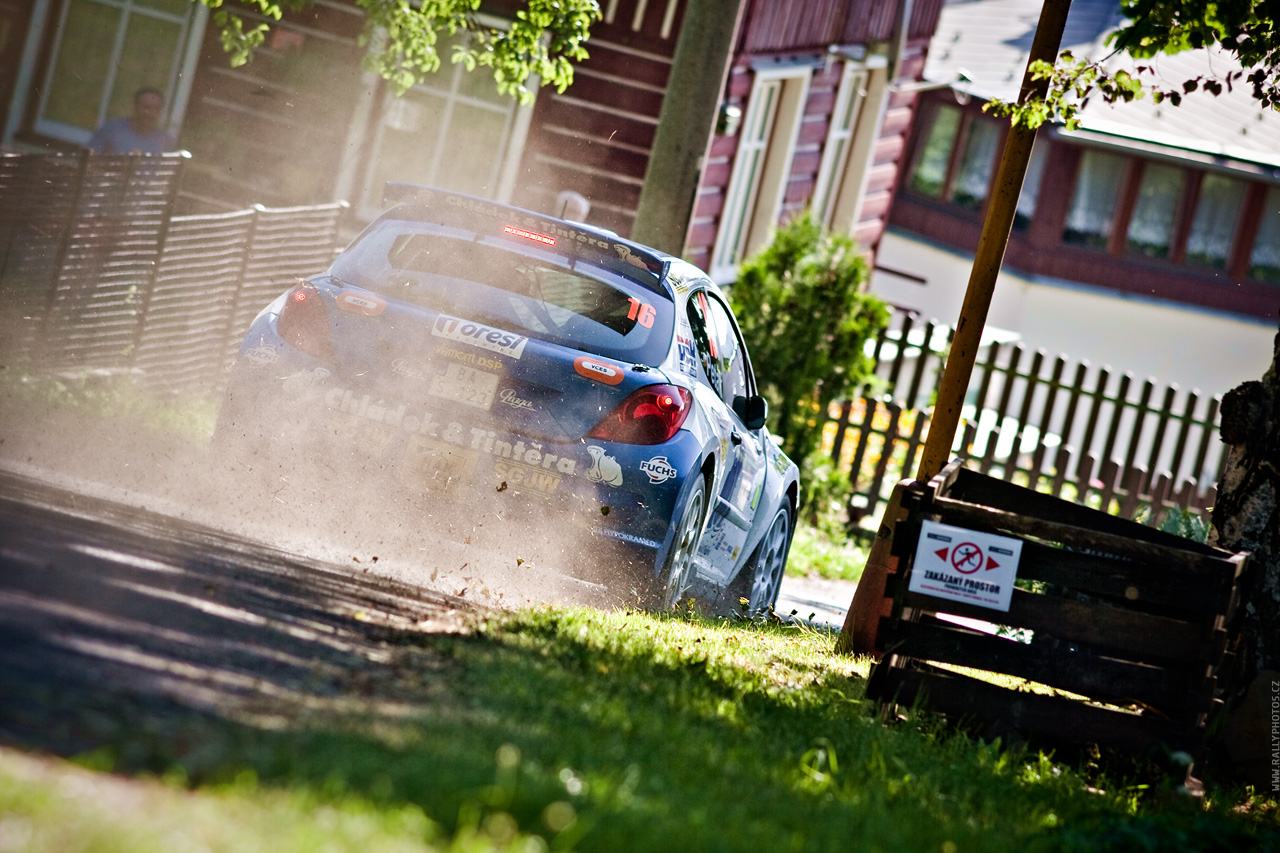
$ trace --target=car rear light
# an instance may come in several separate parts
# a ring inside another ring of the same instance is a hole
[[[289,290],[277,320],[277,328],[280,335],[290,345],[311,356],[328,361],[334,361],[334,353],[328,316],[319,292],[312,284],[304,282]]]
[[[649,445],[667,442],[681,428],[690,411],[692,398],[689,390],[668,384],[641,387],[626,398],[588,434],[588,438],[631,444]]]

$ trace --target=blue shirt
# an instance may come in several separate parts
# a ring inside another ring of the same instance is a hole
[[[131,120],[127,118],[116,118],[106,122],[93,135],[89,141],[88,146],[93,152],[111,154],[125,154],[132,153],[157,154],[176,150],[176,140],[167,130],[159,129],[149,134],[139,134],[134,130]]]

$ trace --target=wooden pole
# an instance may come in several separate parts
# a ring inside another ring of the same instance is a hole
[[[1004,255],[1036,133],[1035,129],[1013,125],[1007,135],[964,299],[915,480],[923,483],[937,474],[948,461],[997,278]],[[883,614],[885,581],[898,562],[890,554],[894,524],[898,521],[902,485],[896,487],[888,503],[860,581],[857,586],[836,649],[846,653],[873,654],[879,619]],[[1039,59],[1053,64],[1057,57],[1071,0],[1045,0],[1020,90],[1019,104],[1045,95],[1049,81],[1031,79],[1031,64]]]
[[[682,255],[696,197],[704,157],[714,135],[720,110],[720,103],[743,8],[743,0],[690,0],[686,7],[630,238],[677,256]]]

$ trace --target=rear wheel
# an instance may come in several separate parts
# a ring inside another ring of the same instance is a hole
[[[740,597],[747,599],[746,610],[748,615],[755,615],[776,605],[787,561],[791,536],[791,522],[789,508],[785,503],[778,511],[748,564],[742,571],[743,580],[750,583],[749,590],[743,589]]]
[[[703,515],[706,502],[705,483],[699,478],[687,500],[676,524],[672,544],[659,580],[660,586],[660,603],[663,609],[673,609],[685,600],[695,574],[695,560],[701,533]]]

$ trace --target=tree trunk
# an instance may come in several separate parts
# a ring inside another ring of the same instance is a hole
[[[1228,688],[1230,692],[1242,691],[1255,673],[1261,670],[1280,670],[1280,335],[1277,335],[1273,362],[1260,381],[1246,382],[1223,396],[1221,436],[1227,447],[1226,463],[1212,517],[1210,543],[1230,551],[1252,551],[1251,568],[1242,594],[1241,643],[1239,650],[1240,681]]]

